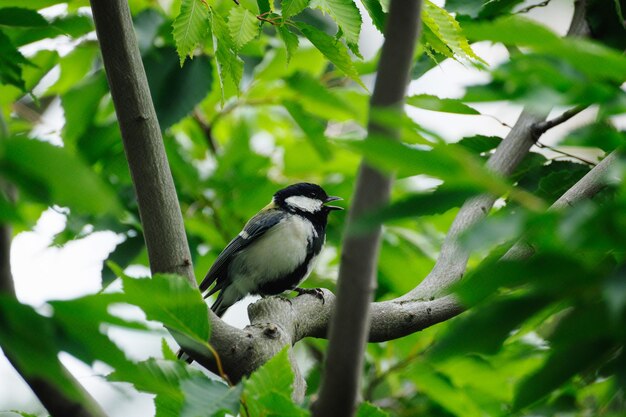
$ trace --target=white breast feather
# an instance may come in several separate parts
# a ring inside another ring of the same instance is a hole
[[[259,283],[270,281],[274,278],[291,272],[301,264],[306,259],[308,242],[315,233],[315,229],[309,220],[299,216],[291,215],[282,220],[270,230],[248,247],[239,252],[231,264],[229,269],[232,276],[232,281],[239,291],[247,293],[256,288]]]

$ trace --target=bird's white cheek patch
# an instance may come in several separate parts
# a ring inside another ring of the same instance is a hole
[[[321,209],[323,203],[320,200],[303,196],[293,196],[286,199],[285,198],[285,202],[289,205],[311,213],[318,211]]]

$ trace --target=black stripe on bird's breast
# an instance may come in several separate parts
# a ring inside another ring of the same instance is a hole
[[[264,283],[258,287],[257,294],[265,296],[270,295],[276,295],[286,291],[295,289],[302,281],[308,270],[310,264],[313,260],[320,252],[325,240],[324,229],[322,233],[318,233],[309,243],[307,249],[307,255],[303,263],[290,273],[286,275]]]

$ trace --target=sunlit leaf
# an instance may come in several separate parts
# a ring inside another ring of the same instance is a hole
[[[259,22],[251,12],[242,7],[233,7],[229,13],[228,27],[230,31],[230,35],[235,45],[236,49],[240,49],[249,42],[258,34]]]
[[[360,79],[346,48],[343,44],[327,34],[312,26],[302,22],[298,22],[297,26],[315,47],[321,52],[335,65],[348,76],[364,88],[366,88]]]
[[[207,4],[201,0],[182,0],[179,14],[174,21],[172,25],[172,33],[175,40],[181,67],[187,57],[192,57],[195,49],[204,39],[208,35],[211,16]]]
[[[355,45],[358,44],[362,20],[359,10],[353,0],[311,0],[310,8],[316,8],[329,15],[337,24],[337,25],[342,32],[347,42]]]
[[[284,19],[287,19],[298,14],[304,10],[309,4],[311,0],[284,0],[281,5],[282,9],[282,15]]]
[[[459,100],[446,98],[441,98],[431,95],[421,94],[407,97],[406,103],[412,106],[428,110],[451,113],[473,115],[480,114],[477,110],[463,103]]]

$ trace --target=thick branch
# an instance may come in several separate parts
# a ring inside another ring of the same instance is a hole
[[[171,173],[166,156],[160,129],[152,101],[145,73],[138,48],[127,0],[91,0],[94,20],[109,84],[138,201],[139,210],[152,273],[165,272],[182,275],[195,285],[190,253],[185,234],[182,216]]]
[[[94,20],[109,84],[137,197],[140,215],[152,273],[162,272],[179,274],[187,278],[192,284],[196,286],[189,248],[185,233],[182,215],[164,147],[163,141],[134,32],[129,8],[126,0],[91,0]],[[210,309],[209,318],[213,329],[211,343],[215,339],[222,343],[229,338],[236,342],[243,337],[245,333],[222,322]],[[212,356],[208,356],[199,361],[211,369],[215,369]],[[241,377],[236,371],[240,363],[226,363],[227,369],[235,369],[232,374]],[[179,335],[173,334],[179,343],[184,342]],[[234,382],[239,378],[230,376]]]
[[[17,361],[9,351],[4,351],[5,355],[13,366],[29,386],[49,413],[56,417],[74,416],[81,417],[105,417],[106,415],[99,405],[63,365],[59,365],[64,375],[63,381],[49,381],[42,378],[25,373]],[[11,228],[5,224],[0,226],[0,294],[15,297],[10,264]],[[76,393],[76,397],[69,397],[66,393],[68,388]],[[58,384],[64,384],[67,389],[63,391],[58,388]]]
[[[381,231],[379,227],[365,235],[349,235],[344,239],[338,282],[338,301],[334,310],[329,331],[329,344],[319,399],[312,409],[314,416],[350,416],[354,414],[362,368],[364,352],[369,327],[370,307],[375,287]],[[419,31],[421,0],[392,0],[385,30],[385,38],[373,93],[370,104],[370,120],[367,131],[382,133],[391,138],[399,136],[399,130],[379,125],[372,120],[371,114],[378,109],[401,109],[409,80],[414,48]],[[347,230],[358,216],[382,206],[388,202],[393,179],[364,162],[360,167],[347,224]]]

